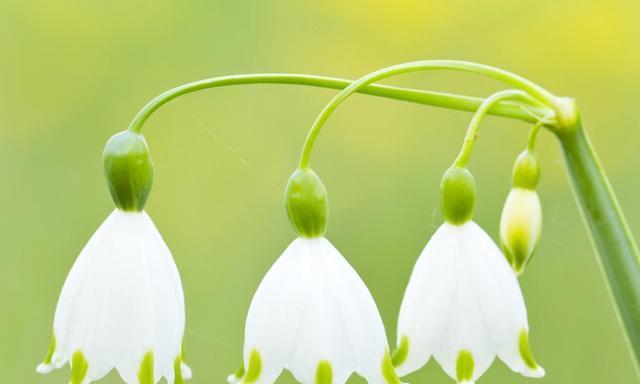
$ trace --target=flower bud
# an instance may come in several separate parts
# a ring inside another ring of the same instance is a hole
[[[476,188],[475,181],[471,173],[465,168],[454,166],[446,171],[441,182],[441,206],[445,220],[451,224],[460,225],[468,221],[473,217],[476,201]]]
[[[286,188],[285,197],[285,203],[289,219],[293,226],[299,236],[311,238],[324,236],[328,214],[328,204],[327,191],[322,181],[312,169],[298,169],[290,177]]]
[[[521,274],[534,252],[541,234],[542,224],[542,210],[540,200],[535,189],[539,181],[540,173],[539,161],[534,152],[527,150],[519,155],[515,162],[513,172],[513,188],[509,194],[505,203],[501,217],[500,226],[500,236],[503,250],[507,259],[516,273]]]
[[[145,139],[142,135],[131,131],[122,131],[111,137],[105,147],[103,154],[103,163],[106,180],[116,207],[124,211],[142,211],[150,193],[154,176],[153,165]]]

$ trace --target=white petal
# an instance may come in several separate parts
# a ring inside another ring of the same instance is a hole
[[[518,345],[518,336],[523,329],[528,329],[526,310],[521,292],[516,278],[505,258],[487,234],[472,221],[459,226],[444,223],[434,235],[420,257],[412,274],[400,311],[398,337],[406,336],[409,341],[408,355],[404,363],[398,367],[398,372],[403,375],[419,369],[433,355],[445,371],[453,378],[457,378],[456,364],[461,351],[471,352],[474,364],[472,381],[481,376],[491,364],[497,354],[511,352],[513,347]],[[513,369],[522,372],[521,367],[510,365]]]
[[[97,231],[83,250],[70,272],[61,293],[54,321],[54,332],[57,342],[56,354],[64,361],[70,361],[74,353],[80,350],[88,362],[87,382],[99,379],[116,367],[126,383],[137,383],[138,370],[146,353],[153,352],[155,382],[165,376],[170,382],[174,379],[173,363],[180,354],[185,321],[183,292],[178,272],[171,254],[154,225],[146,213],[126,213],[116,209]]]
[[[274,265],[265,277],[253,299],[247,320],[245,347],[245,367],[249,366],[250,353],[256,349],[262,360],[262,372],[256,383],[273,383],[283,368],[288,368],[300,383],[314,383],[320,362],[330,365],[334,383],[344,383],[355,370],[371,383],[385,383],[382,373],[382,362],[386,355],[387,344],[383,324],[374,302],[367,288],[353,269],[332,245],[325,238],[307,239],[299,238],[292,243]],[[230,383],[238,379],[231,376]]]

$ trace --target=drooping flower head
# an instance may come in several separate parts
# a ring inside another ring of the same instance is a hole
[[[343,384],[354,371],[373,384],[399,384],[390,359],[384,327],[375,303],[368,289],[355,271],[332,244],[324,237],[328,208],[326,187],[311,169],[299,169],[290,177],[286,193],[286,207],[290,220],[299,236],[289,246],[270,269],[260,284],[250,305],[245,328],[244,361],[242,369],[228,378],[229,383],[252,383],[273,384],[284,368],[288,369],[300,383]]]
[[[529,330],[525,305],[516,277],[505,258],[490,237],[472,220],[476,199],[475,181],[467,168],[453,167],[445,173],[441,187],[441,203],[445,221],[429,241],[416,263],[402,301],[398,325],[398,347],[393,357],[393,362],[399,375],[403,376],[420,368],[433,356],[447,374],[459,383],[471,383],[478,379],[498,356],[513,370],[529,377],[541,377],[545,372],[534,360],[530,350],[528,338]]]
[[[536,191],[540,175],[539,161],[535,153],[530,150],[525,150],[516,159],[513,170],[512,189],[507,198],[502,212],[500,224],[500,237],[503,250],[514,271],[518,274],[522,273],[534,253],[542,231],[542,210],[540,200]]]
[[[180,277],[170,251],[150,218],[143,210],[153,182],[153,166],[144,137],[133,132],[126,131],[115,135],[108,142],[103,155],[106,177],[116,208],[90,239],[75,262],[63,286],[55,313],[51,345],[44,362],[37,367],[38,372],[47,373],[68,363],[72,366],[70,384],[85,384],[100,379],[115,368],[127,384],[154,384],[164,377],[171,383],[181,383],[192,374],[183,361],[182,341],[185,324],[184,298]]]

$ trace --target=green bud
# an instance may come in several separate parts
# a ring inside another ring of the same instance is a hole
[[[517,158],[514,164],[513,171],[512,183],[514,187],[530,190],[535,190],[538,184],[540,176],[540,168],[538,156],[532,151],[525,149]]]
[[[298,169],[290,176],[285,193],[285,203],[289,219],[298,235],[305,237],[317,237],[324,236],[328,214],[328,205],[327,190],[317,174],[310,169]]]
[[[110,138],[105,147],[103,154],[103,163],[106,180],[115,204],[119,209],[126,211],[142,211],[150,193],[154,176],[153,165],[145,139],[142,135],[131,131],[124,131],[116,134]]]
[[[441,182],[441,206],[445,220],[450,223],[456,225],[461,225],[468,221],[473,217],[476,201],[476,188],[475,181],[471,173],[465,168],[458,167],[454,166],[446,171]]]

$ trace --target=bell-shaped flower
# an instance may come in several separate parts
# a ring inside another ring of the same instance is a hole
[[[149,191],[152,178],[152,165],[143,137],[128,133],[118,135],[110,140],[105,151],[105,166],[108,181],[118,208],[112,212],[91,238],[75,262],[63,286],[55,312],[51,345],[44,362],[37,367],[38,372],[47,373],[68,363],[72,366],[70,384],[85,384],[100,379],[115,368],[127,384],[153,384],[164,378],[171,383],[181,383],[192,374],[183,360],[182,342],[185,325],[185,313],[183,291],[179,274],[170,252],[152,221],[142,209]]]
[[[524,300],[516,277],[500,250],[486,233],[471,220],[475,204],[475,184],[470,173],[465,168],[452,168],[444,175],[442,187],[442,205],[446,221],[434,234],[418,259],[405,292],[400,311],[398,325],[398,349],[394,352],[393,360],[397,373],[402,376],[421,368],[433,356],[447,374],[459,383],[473,383],[487,370],[497,355],[513,370],[529,377],[542,377],[545,371],[535,362],[529,347],[529,328]]]
[[[359,276],[333,245],[323,237],[327,213],[326,188],[312,170],[298,170],[290,179],[287,190],[287,206],[290,218],[300,237],[293,241],[271,268],[260,284],[252,300],[246,321],[243,368],[228,378],[229,383],[252,383],[269,384],[274,383],[283,370],[288,369],[300,383],[343,384],[355,372],[372,384],[399,384],[390,359],[384,326],[372,296]]]
[[[502,212],[500,224],[500,238],[503,250],[514,271],[518,274],[522,273],[533,254],[539,241],[542,229],[542,208],[536,189],[539,179],[540,172],[538,159],[533,152],[527,150],[520,154],[515,163],[513,174],[513,188],[508,195]]]

